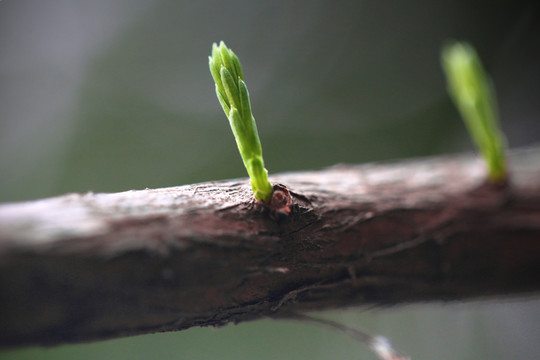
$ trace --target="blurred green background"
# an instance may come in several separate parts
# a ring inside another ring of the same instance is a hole
[[[442,45],[449,39],[467,40],[474,44],[497,85],[502,124],[511,147],[528,145],[540,140],[540,28],[540,11],[537,1],[320,1],[254,1],[118,0],[93,2],[0,0],[0,202],[27,200],[71,192],[106,192],[159,187],[246,176],[227,121],[218,104],[207,65],[212,43],[223,39],[241,57],[269,173],[320,168],[338,163],[356,163],[472,150],[472,145],[446,93],[438,56]],[[540,346],[540,300],[431,305],[372,311],[361,309],[331,312],[323,315],[387,335],[416,359],[535,359]],[[0,352],[0,359],[290,359],[374,359],[373,355],[349,339],[316,326],[290,322],[262,321],[219,329],[197,329],[82,345]]]

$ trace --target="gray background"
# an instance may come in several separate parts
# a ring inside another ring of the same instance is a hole
[[[468,135],[447,96],[438,57],[443,44],[451,38],[473,42],[497,85],[502,124],[511,148],[539,142],[540,74],[539,6],[533,1],[208,1],[67,1],[1,0],[0,5],[0,202],[16,201],[82,191],[110,192],[246,176],[228,124],[216,100],[207,62],[212,42],[223,40],[241,57],[269,173],[320,168],[338,163],[354,163],[473,150]],[[535,359],[540,335],[539,301],[532,299],[443,305],[427,305],[375,311],[358,309],[321,314],[390,337],[416,359]],[[0,353],[2,359],[114,358],[207,359],[375,359],[350,339],[318,327],[294,322],[259,321],[218,330],[202,329],[42,350],[35,348]]]

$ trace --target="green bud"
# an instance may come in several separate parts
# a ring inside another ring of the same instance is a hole
[[[243,161],[251,181],[251,186],[256,199],[266,202],[270,201],[273,189],[269,182],[262,155],[262,149],[255,121],[251,111],[249,95],[244,79],[242,68],[238,57],[222,42],[218,45],[214,43],[212,49],[212,54],[209,58],[209,65],[210,71],[216,85],[216,95],[228,119]]]

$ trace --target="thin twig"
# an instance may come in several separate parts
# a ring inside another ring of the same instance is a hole
[[[299,320],[325,326],[332,329],[340,332],[350,337],[364,346],[368,347],[371,350],[382,360],[410,360],[410,357],[407,356],[393,347],[390,341],[386,337],[379,335],[371,335],[364,331],[352,328],[331,320],[315,317],[304,314],[297,313],[292,315],[291,319]]]

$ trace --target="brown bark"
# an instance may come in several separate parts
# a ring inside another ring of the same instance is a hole
[[[393,163],[335,167],[320,171],[276,175],[270,181],[284,184],[291,192],[291,212],[269,210],[253,203],[247,179],[108,194],[74,194],[48,199],[0,206],[0,345],[50,344],[94,340],[161,331],[180,330],[195,326],[219,325],[271,316],[286,316],[292,312],[365,304],[382,305],[424,301],[455,300],[534,292],[540,289],[540,148],[513,152],[510,157],[510,180],[505,186],[486,185],[483,163],[475,156],[440,157]]]

